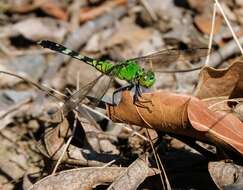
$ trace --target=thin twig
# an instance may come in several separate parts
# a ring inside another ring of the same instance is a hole
[[[213,13],[212,22],[210,35],[208,47],[208,52],[205,63],[205,67],[206,65],[207,67],[209,62],[210,56],[212,45],[213,38],[215,26],[216,10],[217,6],[216,8],[216,3],[214,3]]]
[[[153,21],[157,21],[158,19],[156,15],[150,5],[147,1],[148,0],[141,0],[141,2],[146,10],[147,10]]]
[[[102,168],[108,167],[109,166],[115,162],[117,160],[113,159],[115,160],[112,160],[106,164],[101,167]]]
[[[62,160],[72,140],[74,136],[76,130],[78,117],[78,113],[76,111],[75,113],[75,119],[74,121],[72,133],[65,145],[61,155],[58,160],[53,170],[52,175],[56,173],[56,171]],[[80,76],[79,78],[80,73],[78,70],[77,75],[77,79],[76,88],[77,92],[80,88],[80,80],[79,82]]]
[[[215,0],[215,2],[224,18],[224,19],[230,30],[234,39],[238,46],[240,50],[242,55],[243,55],[243,50],[239,41],[234,31],[233,30],[233,29],[229,21],[224,12],[222,7],[218,1],[219,0]]]
[[[163,167],[159,164],[162,163],[162,162],[157,161],[160,160],[160,157],[158,157],[154,147],[153,144],[152,139],[149,133],[148,128],[146,128],[147,135],[149,140],[150,145],[152,149],[155,160],[156,163],[159,170],[160,170],[160,175],[159,173],[161,180],[161,184],[162,182],[163,189],[166,189],[167,185],[166,187],[165,185],[162,174],[163,170],[161,168]],[[153,129],[153,126],[149,125],[151,124],[147,122],[142,116],[139,111],[137,106],[136,105],[137,112],[140,116],[141,118],[146,124],[149,128]],[[163,174],[166,176],[166,173]]]
[[[217,68],[218,67],[222,64],[224,60],[225,60],[233,55],[240,53],[240,49],[239,49],[237,44],[236,44],[234,39],[228,42],[228,43],[218,50],[211,53],[210,57],[210,61],[209,66]],[[240,37],[239,40],[238,40],[241,45],[243,45],[243,37]],[[204,64],[205,63],[200,63],[200,65]]]
[[[63,149],[62,153],[57,162],[53,170],[51,175],[54,175],[55,174],[57,169],[61,162],[63,157],[64,157],[64,153],[65,154],[68,147],[72,139],[72,136],[70,136],[68,140]]]
[[[239,102],[243,101],[243,98],[234,98],[230,99],[226,99],[215,103],[207,107],[210,109],[212,109],[212,107],[216,107],[214,106],[227,102],[235,102],[239,103]]]
[[[54,94],[53,93],[53,92],[57,93],[57,91],[50,88],[46,86],[42,85],[39,84],[31,80],[19,75],[6,71],[4,71],[0,70],[0,73],[9,75],[20,79],[34,86],[40,90],[45,92],[49,95],[55,98],[56,100],[61,101],[63,100],[61,99]],[[59,95],[63,94],[59,92],[58,92]]]

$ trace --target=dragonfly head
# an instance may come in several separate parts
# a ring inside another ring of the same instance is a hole
[[[140,76],[139,80],[139,84],[144,87],[146,88],[150,88],[155,82],[155,76],[154,72],[150,71],[144,71],[142,75]]]

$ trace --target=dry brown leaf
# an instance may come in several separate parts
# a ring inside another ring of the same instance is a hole
[[[63,150],[65,142],[65,138],[67,138],[69,130],[69,124],[67,119],[63,117],[63,121],[61,123],[51,124],[52,126],[53,127],[46,131],[45,131],[44,135],[43,135],[41,140],[38,143],[38,148],[43,155],[54,160],[58,160]],[[64,160],[67,158],[65,157],[63,160]]]
[[[68,15],[67,11],[66,11],[60,7],[61,6],[53,2],[47,1],[48,2],[44,3],[40,6],[41,10],[47,14],[55,17],[61,20],[67,21],[68,17]]]
[[[127,168],[125,172],[124,172],[109,186],[108,190],[119,189],[123,189],[130,190],[137,189],[138,186],[144,181],[146,177],[153,175],[155,175],[157,170],[151,170],[151,168],[149,168],[148,154],[144,154],[144,155],[140,157],[136,160]]]
[[[243,155],[243,125],[239,119],[231,114],[228,114],[220,112],[214,112],[208,109],[206,103],[192,96],[178,94],[162,91],[158,91],[153,93],[144,93],[143,97],[152,101],[152,103],[144,103],[149,109],[138,107],[133,104],[132,98],[128,92],[123,93],[122,99],[119,105],[115,107],[111,106],[107,106],[108,115],[114,122],[123,122],[151,128],[180,135],[189,136],[202,141],[212,143],[227,150],[234,152],[236,150],[238,155]]]
[[[6,9],[7,10],[10,12],[19,13],[25,13],[30,12],[40,7],[40,5],[48,1],[46,0],[36,0],[32,1],[12,1],[12,2],[8,4],[6,2],[5,6],[7,6]]]
[[[211,27],[212,23],[211,22],[211,17],[213,16],[206,14],[201,14],[203,15],[198,15],[196,16],[194,21],[196,26],[197,26],[199,30],[205,34],[210,34],[211,32]],[[220,16],[216,16],[215,20],[214,33],[215,34],[219,33],[221,28],[222,22],[222,18]]]
[[[24,20],[17,23],[12,26],[11,30],[15,31],[20,34],[24,36],[25,38],[37,41],[40,40],[47,38],[45,39],[51,39],[54,41],[61,41],[64,37],[66,34],[68,28],[66,23],[61,21],[49,18],[41,18],[31,17],[29,18]]]
[[[243,189],[243,167],[239,165],[237,165],[233,163],[229,163],[221,161],[219,162],[210,162],[208,165],[208,169],[211,176],[213,180],[219,189],[222,189],[228,186],[227,190],[228,189]]]
[[[211,67],[206,67],[201,71],[198,85],[195,92],[195,96],[201,99],[213,97],[217,97],[226,96],[230,98],[237,98],[242,97],[243,93],[243,61],[237,61],[233,63],[233,64],[226,68],[222,69],[215,69]]]
[[[150,53],[153,49],[155,52],[156,48],[161,47],[163,43],[157,31],[151,28],[142,28],[137,25],[134,25],[134,20],[130,18],[124,18],[119,24],[116,29],[114,33],[108,40],[104,41],[104,48],[106,48],[110,49],[114,51],[114,55],[112,56],[115,56],[121,59],[124,58],[134,57],[134,55],[144,54],[148,53],[148,49]]]
[[[112,10],[114,7],[128,3],[127,2],[127,0],[116,0],[112,1],[108,1],[100,6],[99,7],[90,9],[84,8],[80,10],[80,21],[83,22],[94,19],[95,18],[103,14],[108,11]]]
[[[55,175],[48,176],[34,184],[30,190],[41,190],[45,189],[66,190],[78,190],[76,189],[83,190],[90,190],[94,187],[101,184],[105,184],[105,183],[114,181],[120,174],[126,170],[126,168],[116,167],[109,167],[105,168],[97,167],[90,167],[88,168],[82,168],[64,171],[59,173]]]
[[[68,189],[69,190],[90,190],[97,186],[101,184],[104,184],[112,182],[123,173],[125,172],[126,174],[127,168],[117,167],[108,167],[104,168],[100,167],[91,167],[87,168],[82,168],[64,171],[59,173],[55,175],[48,176],[34,184],[30,189],[31,190],[53,189],[64,190]],[[148,173],[146,169],[146,177],[149,176],[155,175],[157,171],[156,169],[149,168]],[[134,176],[128,176],[130,177],[128,178],[132,177]],[[135,176],[138,177],[140,176]]]
[[[87,120],[84,120],[84,118],[78,118],[81,123],[82,121],[82,126],[86,135],[88,143],[92,148],[95,152],[100,153],[108,153],[111,155],[119,155],[119,151],[116,146],[113,145],[110,140],[108,134],[107,134],[102,130],[91,124],[92,123]]]
[[[206,11],[204,10],[208,10],[209,6],[210,5],[212,1],[210,0],[199,1],[197,0],[188,0],[188,4],[191,5],[189,6],[195,9],[199,12],[201,12],[199,13]]]

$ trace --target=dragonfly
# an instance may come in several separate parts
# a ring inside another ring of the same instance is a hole
[[[80,54],[60,44],[47,40],[36,42],[41,46],[71,57],[81,61],[93,67],[101,73],[100,76],[85,87],[76,92],[64,103],[67,111],[68,112],[73,109],[76,105],[82,101],[82,100],[103,75],[107,75],[111,77],[115,77],[122,80],[126,81],[128,84],[117,89],[113,92],[112,99],[112,104],[115,105],[115,95],[121,91],[130,90],[134,88],[135,90],[133,97],[133,103],[141,107],[140,100],[142,96],[141,87],[148,88],[152,87],[156,83],[155,72],[167,73],[184,72],[197,70],[202,68],[202,66],[187,69],[179,70],[164,70],[163,65],[167,65],[176,61],[188,61],[197,60],[202,57],[208,56],[208,48],[203,48],[173,49],[168,49],[160,51],[144,56],[139,57],[116,62],[115,63],[109,60],[102,60],[94,59],[90,57]]]

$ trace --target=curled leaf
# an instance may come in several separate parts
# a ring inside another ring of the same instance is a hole
[[[112,182],[123,173],[126,172],[126,168],[120,167],[108,167],[104,168],[100,167],[90,167],[86,168],[82,168],[69,170],[62,172],[59,173],[55,175],[51,175],[44,178],[33,185],[30,189],[31,190],[53,189],[64,190],[68,189],[69,190],[78,190],[76,189],[85,190],[90,190],[97,186],[101,184],[111,183]],[[153,169],[150,169],[146,172],[147,176],[151,176],[156,174],[157,170]],[[132,177],[134,176],[130,176],[128,177]]]
[[[133,104],[132,98],[128,92],[123,93],[122,99],[119,105],[115,107],[111,106],[107,106],[108,114],[111,119],[116,122],[123,122],[138,125],[142,127],[153,128],[153,129],[191,137],[195,139],[210,143],[230,151],[236,152],[242,156],[243,152],[243,125],[239,119],[233,115],[221,112],[214,112],[208,109],[207,105],[202,101],[192,96],[178,94],[162,91],[158,91],[153,93],[144,93],[142,98],[151,100],[152,103],[142,103],[146,108],[140,107]]]
[[[221,161],[219,162],[210,162],[208,165],[208,169],[211,176],[213,180],[219,189],[226,189],[227,186],[227,189],[242,189],[243,187],[243,182],[242,184],[243,178],[242,180],[243,174],[243,170],[242,166],[234,164],[235,163],[229,163]]]
[[[138,186],[144,181],[146,177],[157,174],[156,173],[156,170],[153,171],[149,166],[148,158],[148,154],[145,154],[132,163],[126,170],[126,171],[121,174],[113,183],[108,189],[108,190],[115,189],[123,189],[130,190],[137,189]]]
[[[226,96],[230,98],[237,98],[242,97],[243,91],[243,61],[240,61],[240,60],[235,62],[228,67],[223,69],[215,69],[211,67],[206,67],[201,71],[199,81],[197,88],[195,92],[195,96],[201,99],[213,97]]]

